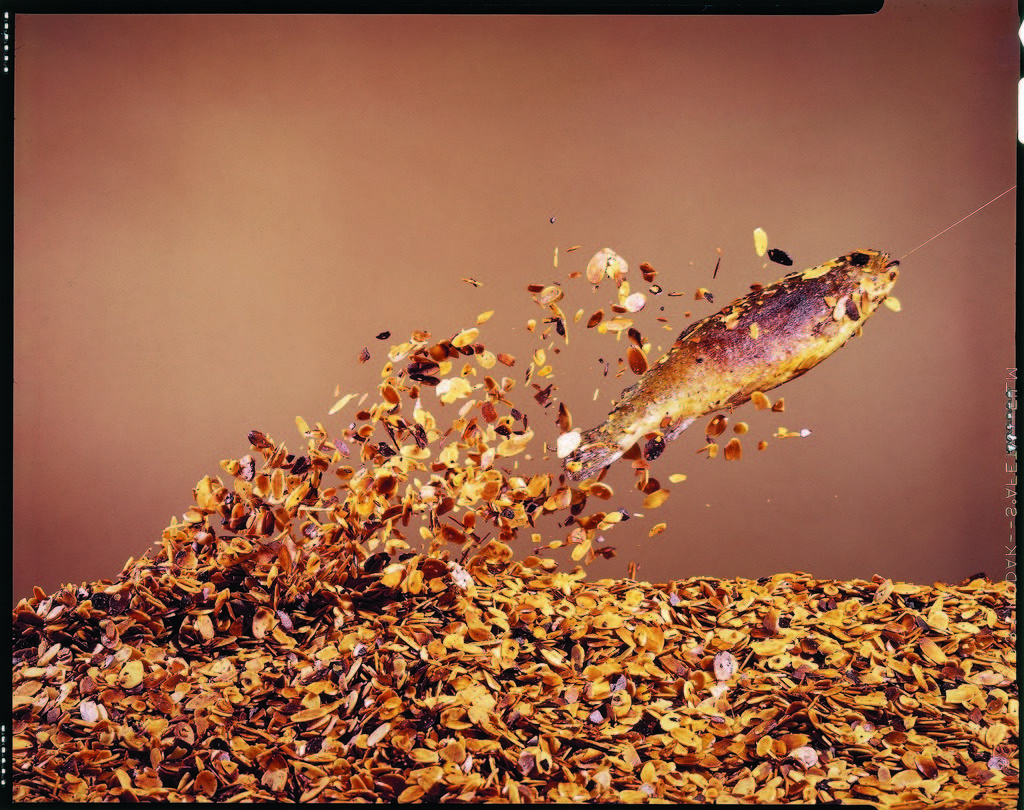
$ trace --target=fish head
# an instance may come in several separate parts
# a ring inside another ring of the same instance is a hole
[[[877,305],[890,293],[898,277],[899,260],[892,260],[889,254],[877,250],[865,249],[854,251],[836,260],[846,265],[849,273],[858,282],[861,292],[866,294],[873,304]]]

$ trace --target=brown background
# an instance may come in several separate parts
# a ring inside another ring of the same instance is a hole
[[[803,268],[864,246],[902,255],[1014,183],[1016,16],[1009,2],[891,3],[868,17],[492,17],[22,16],[17,20],[15,196],[14,599],[71,582],[111,578],[158,539],[170,516],[187,510],[195,481],[248,450],[246,432],[257,427],[297,448],[296,414],[340,430],[353,412],[327,417],[335,392],[375,390],[386,347],[419,328],[447,338],[488,309],[499,310],[481,337],[489,348],[517,354],[519,387],[534,340],[523,325],[538,314],[524,287],[562,279],[604,245],[659,270],[662,285],[688,296],[653,301],[641,326],[662,347],[690,320],[716,309],[691,298],[696,286],[711,287],[720,305],[786,272],[754,255],[751,232],[758,225]],[[624,576],[629,559],[653,582],[699,574],[755,577],[794,569],[840,579],[880,575],[923,583],[1003,572],[1010,525],[1004,513],[1004,378],[1014,359],[1014,198],[1011,194],[907,258],[895,290],[904,311],[880,310],[860,337],[815,371],[771,395],[786,397],[786,414],[739,411],[751,427],[740,463],[701,457],[703,419],[666,451],[658,471],[687,473],[664,507],[608,533],[620,556],[590,568],[594,576]],[[627,380],[602,380],[598,357],[614,358],[623,347],[578,330],[559,362],[561,392],[580,427],[596,425]],[[608,294],[570,283],[569,311],[606,305]],[[616,505],[638,508],[626,470],[615,470]],[[777,426],[815,431],[805,440],[773,441]],[[654,302],[666,307],[674,332],[658,332]],[[551,420],[532,409],[541,438],[554,439]],[[655,539],[646,533],[660,519],[671,529]],[[374,356],[364,367],[355,360],[364,345]]]

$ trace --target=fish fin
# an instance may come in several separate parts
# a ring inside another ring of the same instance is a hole
[[[666,442],[672,441],[676,438],[691,424],[695,421],[696,417],[691,417],[687,418],[681,419],[669,428],[664,437]]]
[[[582,432],[580,445],[565,458],[564,464],[569,479],[580,480],[587,477],[596,476],[599,472],[622,456],[625,451],[619,444],[604,437],[601,427]],[[574,461],[581,465],[579,469],[570,470],[570,465]]]

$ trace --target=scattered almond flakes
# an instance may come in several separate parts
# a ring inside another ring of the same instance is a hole
[[[466,347],[475,341],[479,335],[479,329],[475,328],[472,328],[464,330],[454,337],[451,342],[454,347],[459,348]]]
[[[626,296],[622,302],[622,306],[626,311],[634,313],[643,310],[646,304],[646,297],[641,292],[635,292]]]
[[[648,361],[646,355],[642,349],[631,344],[627,349],[627,356],[628,364],[632,372],[639,376],[644,374],[648,368]]]
[[[757,256],[762,257],[767,253],[768,241],[767,235],[764,229],[759,227],[754,230],[753,234],[755,250]]]
[[[573,510],[569,537],[547,543],[589,563],[609,550],[600,534],[629,518],[605,483],[590,481],[573,490],[559,475],[518,473],[502,459],[526,451],[534,435],[510,401],[514,380],[447,378],[471,352],[485,368],[515,359],[482,350],[475,328],[431,346],[426,332],[391,350],[378,393],[332,440],[322,425],[295,419],[304,445],[295,455],[257,430],[248,435],[254,454],[220,462],[229,482],[205,475],[193,491],[195,503],[165,530],[155,556],[129,560],[118,577],[22,598],[13,614],[12,767],[17,801],[169,801],[478,802],[867,803],[892,807],[1008,805],[1017,799],[1018,773],[1014,585],[976,577],[960,585],[916,586],[883,578],[838,583],[795,572],[753,580],[700,577],[655,585],[630,579],[589,582],[581,567],[567,573],[535,552],[518,562],[509,543],[540,513]],[[423,407],[420,384],[465,403],[434,416]],[[647,509],[667,499],[641,461]],[[587,495],[593,496],[607,512],[583,513]],[[534,384],[542,407],[556,395]],[[561,401],[559,427],[572,427]]]
[[[343,409],[346,404],[359,394],[351,393],[344,396],[336,402],[328,412],[329,415],[332,415]]]
[[[656,508],[663,504],[668,497],[669,491],[664,489],[660,489],[648,494],[644,499],[642,503],[644,509]]]
[[[724,448],[724,456],[726,460],[739,460],[742,456],[742,448],[740,439],[734,437],[728,441]]]
[[[722,414],[718,414],[711,419],[708,423],[705,430],[707,438],[711,439],[721,435],[726,429],[728,422],[728,418]]]
[[[718,445],[713,443],[707,443],[696,451],[698,453],[706,453],[709,460],[715,458],[716,458],[719,450]]]
[[[467,397],[472,393],[472,389],[469,383],[460,377],[458,378],[446,378],[440,381],[435,389],[438,396],[444,404],[450,404],[459,399]]]
[[[594,255],[588,264],[585,275],[587,280],[593,284],[599,284],[605,276],[620,281],[628,270],[628,265],[622,257],[609,248],[604,248]]]

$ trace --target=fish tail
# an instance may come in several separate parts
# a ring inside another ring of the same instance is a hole
[[[617,443],[607,438],[602,426],[581,432],[581,440],[579,446],[565,458],[564,465],[569,479],[580,480],[587,477],[595,476],[604,468],[611,464],[623,455],[624,449]],[[576,470],[576,464],[581,465]]]

